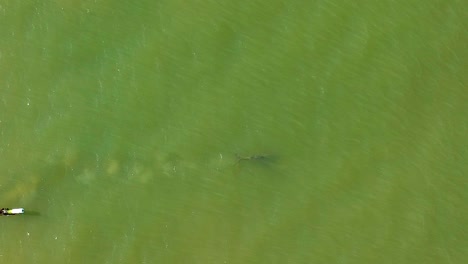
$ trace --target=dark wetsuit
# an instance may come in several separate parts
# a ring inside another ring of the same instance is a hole
[[[1,208],[0,211],[0,215],[13,215],[11,214],[7,211],[11,209],[8,208]]]

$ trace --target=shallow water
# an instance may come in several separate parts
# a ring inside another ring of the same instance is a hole
[[[467,204],[468,132],[466,24],[463,19],[467,5],[461,1],[381,1],[377,3],[340,1],[248,1],[222,2],[140,1],[129,4],[125,1],[4,1],[0,3],[0,182],[0,206],[26,208],[26,215],[0,218],[0,261],[6,263],[405,263],[463,263],[468,261],[468,240],[464,232],[468,223]],[[246,158],[264,154],[268,159]]]

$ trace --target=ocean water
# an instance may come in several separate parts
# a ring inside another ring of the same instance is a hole
[[[468,192],[468,88],[466,2],[456,0],[402,1],[301,1],[150,1],[92,0],[18,1],[2,0],[0,10],[0,207],[25,207],[24,216],[0,216],[0,263],[389,263],[466,263],[468,259],[467,212]]]

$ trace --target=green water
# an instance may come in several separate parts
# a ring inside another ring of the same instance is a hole
[[[135,1],[101,0],[24,1],[2,0],[0,6],[0,207],[25,207],[26,215],[0,218],[0,263],[407,263],[468,263],[467,209],[468,195],[468,130],[467,3],[455,0],[405,1],[275,1]],[[246,158],[266,154],[266,159]]]

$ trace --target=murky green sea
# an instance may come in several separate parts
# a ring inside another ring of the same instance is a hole
[[[0,207],[25,207],[26,215],[0,217],[0,263],[267,263],[412,263],[468,264],[468,41],[467,2],[459,0],[384,0],[380,1],[310,0],[242,0],[238,1],[122,0],[0,0]]]

